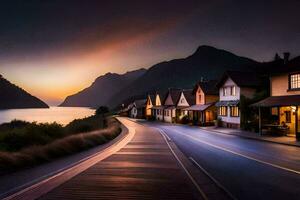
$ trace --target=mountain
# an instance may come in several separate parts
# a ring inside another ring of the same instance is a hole
[[[202,77],[206,79],[218,79],[226,70],[249,71],[253,71],[255,66],[259,64],[255,61],[248,58],[238,56],[227,51],[208,46],[200,46],[194,54],[186,58],[173,60],[159,63],[148,69],[146,73],[135,81],[130,85],[110,98],[107,106],[114,107],[122,103],[122,101],[126,99],[130,96],[134,96],[148,93],[152,93],[156,91],[164,91],[171,87],[191,88]]]
[[[76,94],[68,97],[60,106],[90,106],[94,107],[98,105],[106,105],[113,108],[119,105],[131,97],[144,95],[148,93],[152,93],[156,91],[162,92],[171,87],[190,88],[202,77],[206,79],[217,79],[227,70],[252,71],[254,66],[258,64],[257,62],[248,58],[238,56],[227,51],[208,46],[200,46],[192,55],[185,58],[162,62],[155,65],[146,70],[131,72],[123,75],[113,74],[107,74],[98,78],[91,86]],[[139,74],[130,79],[126,78],[130,73],[137,73]]]
[[[101,105],[107,105],[110,98],[125,87],[129,86],[133,82],[138,78],[142,76],[147,71],[144,69],[138,69],[140,70],[131,71],[124,74],[108,73],[104,75],[99,77],[93,82],[91,86],[73,95],[67,97],[64,101],[60,106],[83,107],[97,107]]]
[[[36,97],[33,96],[21,88],[13,84],[4,78],[0,74],[0,109],[4,109],[25,108],[49,108],[49,106],[45,103]]]

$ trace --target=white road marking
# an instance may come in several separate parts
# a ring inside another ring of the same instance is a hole
[[[218,181],[209,173],[195,160],[191,157],[189,157],[189,159],[209,177],[217,186],[227,193],[227,194],[231,199],[236,200],[237,200],[237,198],[233,196],[231,192],[228,191],[230,190],[228,190]]]
[[[163,137],[170,150],[178,162],[184,170],[190,179],[201,195],[204,199],[204,200],[208,200],[208,198],[200,187],[192,176],[183,164],[174,151],[170,145],[166,137],[166,132],[165,134],[163,130],[159,131]]]
[[[285,167],[275,164],[271,163],[255,158],[230,150],[223,147],[218,146],[204,141],[190,135],[188,135],[176,130],[171,130],[177,132],[179,134],[190,138],[199,142],[221,150],[237,155],[248,159],[251,160],[267,165],[283,170],[294,173],[298,175],[300,175],[300,171],[295,170]]]

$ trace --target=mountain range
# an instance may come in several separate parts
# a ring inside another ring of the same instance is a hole
[[[166,61],[154,65],[147,70],[143,69],[125,73],[121,75],[108,73],[103,76],[98,77],[91,86],[76,94],[67,97],[61,106],[81,106],[96,107],[100,105],[106,105],[113,108],[119,105],[132,96],[139,96],[158,91],[161,92],[166,90],[171,87],[190,88],[198,81],[202,78],[207,79],[218,79],[226,70],[249,71],[253,71],[255,66],[256,66],[260,63],[248,58],[239,56],[227,51],[209,46],[200,46],[193,54],[185,58]]]
[[[33,96],[21,88],[5,79],[1,74],[0,77],[0,109],[5,109],[26,108],[49,108],[49,106],[45,103],[39,99],[37,97]]]

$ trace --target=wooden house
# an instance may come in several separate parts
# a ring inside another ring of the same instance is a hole
[[[260,133],[263,128],[272,128],[273,131],[277,131],[274,129],[282,129],[287,128],[286,134],[300,139],[300,57],[297,57],[289,61],[288,60],[289,54],[285,54],[285,58],[281,64],[276,67],[272,67],[272,71],[269,75],[270,85],[270,97],[267,98],[252,105],[252,106],[259,107],[259,125]],[[275,118],[275,122],[271,122],[268,120],[270,124],[262,124],[261,112],[260,112],[262,108],[270,108],[270,112],[273,118]]]
[[[195,101],[195,105],[192,105],[184,110],[188,111],[189,117],[193,124],[200,125],[213,125],[215,120],[217,116],[217,109],[215,105],[215,104],[219,99],[218,89],[216,85],[218,81],[214,81],[213,80],[209,81],[201,81],[196,84],[193,90],[193,97]]]
[[[188,108],[194,105],[196,101],[193,93],[193,89],[185,89],[187,90],[182,90],[176,104],[176,121],[177,123],[181,122],[182,118],[186,116],[187,118],[188,116],[188,111],[185,109]]]
[[[255,94],[257,89],[261,86],[261,81],[258,75],[254,73],[248,72],[230,71],[226,71],[220,81],[218,82],[217,86],[219,90],[219,101],[215,104],[218,108],[218,117],[222,126],[230,128],[240,128],[241,121],[240,102],[242,96],[249,99],[253,98]]]
[[[176,105],[179,98],[182,90],[180,89],[170,88],[172,89],[169,89],[165,98],[163,102],[164,110],[163,117],[164,115],[164,121],[167,122],[172,123],[176,121]]]

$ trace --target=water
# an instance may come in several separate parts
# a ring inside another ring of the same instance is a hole
[[[94,109],[79,107],[51,107],[48,109],[16,109],[0,110],[0,124],[1,124],[5,122],[9,122],[14,119],[23,120],[31,122],[35,121],[44,123],[47,122],[51,123],[52,122],[56,122],[65,125],[72,121],[72,120],[87,117],[93,115],[95,111]]]

